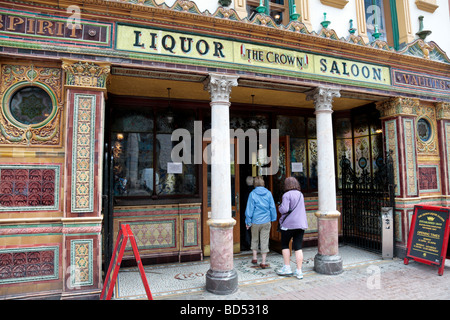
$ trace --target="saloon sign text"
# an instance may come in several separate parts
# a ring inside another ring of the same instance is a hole
[[[170,56],[202,60],[207,62],[228,63],[256,67],[251,70],[260,72],[259,68],[269,68],[278,72],[291,72],[300,73],[310,78],[321,78],[325,77],[339,79],[343,81],[354,81],[385,85],[390,85],[390,73],[388,67],[320,55],[285,48],[268,46],[212,37],[137,26],[118,24],[116,34],[116,49],[146,54],[161,55],[166,57]]]

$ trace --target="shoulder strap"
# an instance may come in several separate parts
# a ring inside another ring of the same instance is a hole
[[[284,217],[283,222],[285,221],[285,220],[291,212],[295,210],[295,209],[298,205],[301,199],[301,195],[300,193],[299,199],[297,203],[293,209],[289,210],[286,216]]]
[[[291,212],[295,210],[295,209],[298,205],[301,199],[301,193],[299,196],[299,197],[298,201],[294,208],[290,210]],[[300,192],[299,190],[299,194]]]

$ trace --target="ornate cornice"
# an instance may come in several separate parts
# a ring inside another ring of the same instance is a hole
[[[396,97],[380,102],[376,103],[376,107],[380,112],[382,118],[390,117],[394,117],[402,115],[411,116],[417,116],[417,109],[419,106],[419,99],[408,98],[404,97]]]
[[[442,62],[448,64],[450,69],[450,60],[441,49],[432,44],[436,49],[434,53],[430,53],[430,59],[426,59],[426,54],[418,51],[410,55],[409,44],[402,52],[397,52],[383,42],[365,43],[363,38],[356,38],[352,36],[340,37],[332,30],[309,31],[305,26],[297,21],[293,21],[286,25],[278,25],[270,16],[258,14],[251,20],[246,17],[241,19],[234,9],[220,7],[213,13],[207,11],[201,12],[194,2],[183,0],[178,0],[170,7],[165,4],[156,4],[154,0],[85,0],[59,1],[57,7],[52,0],[29,0],[28,2],[47,6],[49,15],[55,12],[50,7],[65,11],[69,5],[77,5],[82,9],[81,14],[86,17],[93,18],[100,16],[112,17],[114,21],[119,21],[120,17],[134,23],[138,20],[144,22],[172,25],[176,29],[181,28],[213,35],[218,32],[223,36],[227,34],[237,39],[244,38],[250,41],[263,41],[275,45],[315,51],[319,53],[335,50],[344,55],[348,54],[356,58],[373,62],[386,63],[396,62],[419,67],[424,68],[424,62],[430,71],[442,72]],[[24,8],[26,5],[19,5],[15,2],[11,1],[18,8]],[[40,6],[40,10],[46,11],[45,7]]]

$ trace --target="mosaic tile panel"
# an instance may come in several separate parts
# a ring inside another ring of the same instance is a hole
[[[395,119],[391,120],[385,122],[385,126],[386,148],[387,151],[393,151],[392,156],[393,161],[394,165],[394,180],[397,187],[395,189],[395,195],[399,197],[401,187],[399,179],[400,175],[399,172],[398,146],[397,141],[398,141],[397,136],[397,123]]]
[[[403,119],[404,133],[405,155],[406,169],[407,189],[407,195],[417,195],[417,188],[416,165],[416,149],[414,135],[414,119]]]
[[[194,218],[190,219],[183,219],[183,247],[196,246],[199,244],[198,238],[199,239],[197,231],[198,229],[198,220]]]
[[[89,239],[85,240],[71,240],[71,263],[70,270],[71,274],[70,279],[70,285],[73,287],[88,286],[93,285],[93,239]]]
[[[17,248],[9,249],[0,249],[0,285],[6,284],[50,280],[58,279],[59,263],[59,246],[48,246],[44,247]]]
[[[446,122],[445,125],[445,140],[446,146],[447,162],[446,164],[447,168],[447,172],[448,178],[447,176],[448,181],[447,182],[450,187],[450,123]]]
[[[95,138],[94,139],[95,130],[96,96],[85,94],[75,94],[74,101],[73,132],[72,174],[71,212],[93,212],[94,204],[94,199],[93,195],[94,189],[94,156]]]
[[[420,192],[439,192],[440,190],[439,171],[439,167],[436,165],[430,165],[428,166],[419,166],[419,184]]]
[[[5,211],[28,211],[51,210],[57,210],[59,206],[60,165],[7,165],[0,165],[0,212]]]
[[[159,248],[174,248],[177,246],[176,239],[176,219],[169,219],[167,220],[144,221],[128,222],[126,223],[129,224],[134,236],[139,250]],[[126,249],[132,251],[131,243],[128,243]]]

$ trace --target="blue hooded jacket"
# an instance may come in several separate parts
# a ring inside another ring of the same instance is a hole
[[[263,224],[271,221],[275,221],[277,217],[276,209],[273,197],[270,191],[264,187],[258,186],[250,193],[247,203],[245,214],[246,218],[245,221],[246,225],[250,226],[253,224]]]

